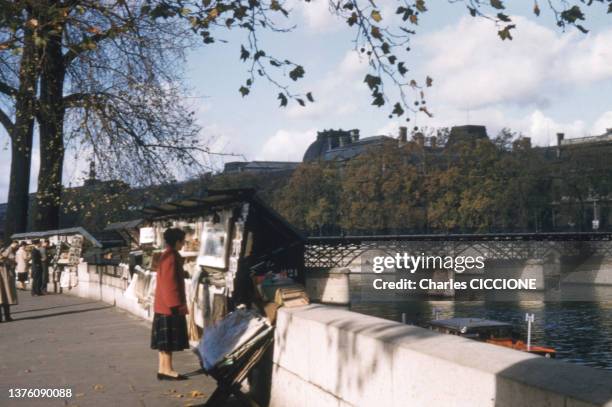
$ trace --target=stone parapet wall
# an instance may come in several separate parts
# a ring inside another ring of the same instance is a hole
[[[567,407],[612,406],[612,373],[605,371],[548,359],[455,336],[438,334],[428,330],[359,314],[337,307],[313,305],[306,307],[279,310],[275,340],[270,407],[329,407],[456,406],[475,407],[560,406]]]

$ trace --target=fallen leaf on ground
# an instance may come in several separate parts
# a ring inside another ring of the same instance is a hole
[[[93,389],[97,391],[101,391],[104,390],[104,386],[100,384],[95,384],[93,387]]]
[[[196,390],[194,390],[190,392],[189,395],[191,398],[197,398],[205,396],[203,395],[205,394],[201,392]]]
[[[78,399],[78,397],[82,397],[86,394],[84,393],[76,393],[75,395]]]

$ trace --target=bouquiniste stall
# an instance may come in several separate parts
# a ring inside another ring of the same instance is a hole
[[[189,320],[191,340],[199,339],[205,327],[221,320],[228,313],[240,306],[263,310],[266,301],[274,301],[266,296],[261,286],[281,286],[303,281],[303,236],[279,215],[258,198],[253,189],[231,189],[227,190],[210,190],[196,198],[185,199],[144,208],[139,238],[142,257],[135,268],[136,272],[131,284],[134,292],[151,294],[159,258],[164,248],[163,233],[169,227],[182,228],[186,233],[186,243],[180,254],[185,258],[184,268],[188,274],[187,295],[191,310]]]
[[[49,267],[49,282],[53,284],[53,292],[60,292],[64,289],[70,289],[78,284],[77,268],[81,262],[84,255],[89,250],[102,248],[102,244],[92,235],[86,229],[79,227],[65,229],[44,231],[38,231],[15,234],[11,236],[12,240],[29,244],[36,239],[45,239],[49,241],[50,246],[47,250],[47,263]],[[27,246],[29,251],[31,251],[31,246]]]

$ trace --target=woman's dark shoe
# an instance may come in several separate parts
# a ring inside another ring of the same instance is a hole
[[[6,318],[5,316],[5,321],[7,322],[11,322],[15,320],[11,317],[9,316],[7,316]]]
[[[178,381],[186,380],[189,379],[185,376],[180,374],[177,376],[172,376],[160,373],[157,373],[157,379],[159,380]]]

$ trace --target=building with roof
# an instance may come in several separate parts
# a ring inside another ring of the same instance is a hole
[[[566,139],[564,133],[557,133],[557,143],[556,147],[557,153],[557,157],[561,157],[563,151],[567,151],[571,150],[575,151],[586,148],[591,148],[612,147],[612,128],[608,128],[602,135],[590,136]]]
[[[382,145],[386,141],[395,140],[391,137],[387,136],[373,136],[360,139],[360,133],[358,129],[353,129],[347,131],[340,129],[338,130],[325,130],[317,133],[317,138],[307,149],[303,157],[303,162],[324,161],[346,161],[356,157],[364,152],[369,148]]]
[[[485,140],[489,138],[487,132],[486,127],[481,125],[465,125],[461,126],[456,126],[452,127],[446,144],[447,148],[456,144],[466,143],[473,142],[477,140]]]
[[[230,174],[246,172],[253,173],[273,172],[286,171],[294,171],[300,163],[296,162],[270,161],[236,161],[225,163],[223,173],[226,174]]]

